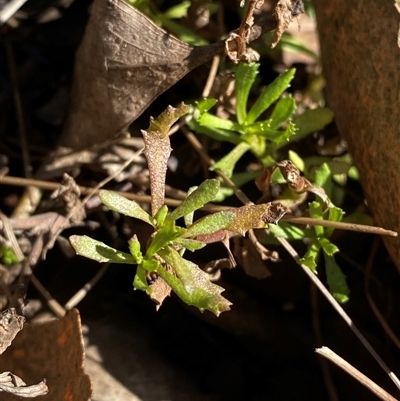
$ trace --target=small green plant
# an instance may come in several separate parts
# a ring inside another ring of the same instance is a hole
[[[217,103],[217,99],[205,99],[198,102],[193,114],[193,120],[188,124],[195,132],[205,134],[219,141],[225,141],[236,145],[234,149],[213,166],[211,170],[219,170],[231,178],[236,164],[247,151],[251,151],[264,166],[272,165],[275,161],[275,155],[278,149],[292,141],[298,141],[313,132],[320,130],[332,121],[333,116],[331,110],[324,108],[319,108],[312,110],[308,110],[300,116],[293,116],[297,106],[292,96],[283,94],[290,85],[295,73],[295,69],[291,69],[281,74],[269,85],[262,90],[259,96],[249,109],[248,105],[250,92],[256,80],[259,67],[258,63],[245,64],[241,62],[237,67],[235,73],[236,117],[237,121],[225,120],[208,111]],[[272,105],[273,109],[267,118],[259,120]]]
[[[102,190],[99,194],[101,201],[111,210],[143,221],[154,227],[154,233],[149,239],[147,249],[142,251],[136,234],[129,241],[129,253],[119,251],[87,236],[70,236],[70,242],[78,254],[99,262],[135,264],[137,268],[133,283],[135,289],[146,291],[151,298],[160,304],[169,293],[165,288],[165,284],[177,294],[185,303],[198,307],[201,311],[208,310],[217,315],[229,309],[231,303],[220,294],[225,290],[210,281],[208,274],[201,270],[197,265],[183,257],[186,250],[195,251],[205,246],[207,242],[212,242],[215,235],[223,236],[229,233],[245,234],[248,230],[255,228],[265,228],[268,223],[276,223],[283,214],[284,210],[278,206],[269,204],[247,205],[240,208],[214,213],[193,222],[193,213],[216,197],[220,184],[216,179],[205,180],[200,186],[191,188],[185,200],[171,213],[164,204],[165,180],[168,159],[171,151],[168,131],[174,122],[189,111],[189,107],[182,103],[177,109],[170,107],[156,119],[152,119],[148,130],[142,132],[145,143],[145,154],[148,162],[152,200],[151,204],[152,214],[148,213],[136,203],[110,191]],[[182,217],[186,227],[179,227],[176,221]]]
[[[271,167],[264,188],[260,188],[265,197],[265,188],[272,182],[277,184],[288,183],[290,187],[277,199],[287,207],[294,203],[301,204],[306,200],[305,192],[314,192],[317,196],[317,200],[310,203],[308,208],[310,217],[320,220],[326,218],[332,221],[340,221],[345,213],[332,203],[331,198],[340,205],[343,197],[343,191],[340,185],[344,183],[348,175],[357,179],[357,174],[348,155],[334,159],[327,157],[314,157],[303,160],[295,153],[289,150],[289,158],[292,162],[290,174],[275,159],[278,150],[291,142],[300,140],[311,133],[321,130],[333,120],[332,112],[328,109],[320,107],[312,110],[306,110],[302,115],[295,115],[296,103],[290,95],[283,95],[294,76],[295,70],[291,69],[283,73],[262,91],[250,108],[248,104],[250,91],[256,80],[259,64],[241,64],[237,67],[235,77],[236,105],[236,121],[224,120],[209,112],[216,103],[216,99],[205,99],[197,103],[190,126],[195,131],[209,136],[217,140],[230,142],[236,145],[233,150],[212,166],[211,170],[219,170],[232,179],[238,185],[254,179],[254,174],[246,173],[234,173],[236,162],[248,151],[252,152],[263,166]],[[339,250],[329,239],[333,232],[333,228],[325,228],[317,225],[313,228],[303,229],[285,222],[281,222],[277,225],[271,225],[269,230],[275,237],[279,236],[289,240],[308,241],[308,249],[301,261],[315,272],[320,254],[324,256],[328,285],[332,293],[339,302],[347,302],[349,291],[343,274],[335,261],[334,254]],[[232,195],[231,189],[225,189],[224,196]],[[290,177],[296,176],[295,182],[290,182]],[[271,237],[267,236],[265,243],[271,242]],[[276,175],[271,174],[280,165]],[[304,173],[306,177],[300,177],[300,170]],[[267,118],[260,118],[266,114]],[[335,187],[334,182],[340,184]]]

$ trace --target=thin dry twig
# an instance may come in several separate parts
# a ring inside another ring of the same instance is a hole
[[[323,342],[322,331],[321,331],[319,311],[318,292],[317,287],[310,282],[310,294],[312,314],[312,322],[314,333],[316,338],[316,342],[317,346],[322,346]],[[330,401],[339,401],[339,399],[330,368],[329,364],[326,360],[322,358],[318,358],[322,372],[324,381],[328,394]]]
[[[301,267],[302,269],[322,293],[324,296],[354,333],[360,341],[385,372],[390,378],[396,386],[396,387],[400,389],[400,382],[396,375],[389,368],[379,355],[377,353],[372,346],[356,326],[349,316],[318,278],[308,267],[300,263],[300,258],[297,252],[287,240],[281,237],[277,237],[277,239],[280,243],[292,257]]]
[[[350,364],[327,347],[316,348],[315,352],[320,355],[323,356],[329,360],[334,363],[359,382],[366,387],[378,397],[384,401],[399,401],[392,396],[370,379],[355,368]]]
[[[369,288],[370,279],[371,273],[372,268],[378,248],[379,238],[376,238],[372,246],[368,261],[366,267],[364,280],[365,292],[366,296],[371,308],[377,319],[386,333],[396,346],[400,349],[400,339],[396,335],[378,308],[373,299],[370,293]]]

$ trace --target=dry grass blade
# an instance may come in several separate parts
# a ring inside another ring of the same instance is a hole
[[[315,350],[316,353],[323,356],[341,368],[350,375],[366,387],[378,397],[384,401],[399,401],[393,397],[383,389],[351,365],[346,361],[331,350],[327,347],[322,347]]]

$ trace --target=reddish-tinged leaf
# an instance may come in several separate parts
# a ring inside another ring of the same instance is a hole
[[[165,180],[167,168],[167,164],[171,151],[170,142],[168,132],[171,127],[178,119],[189,111],[190,107],[182,103],[176,108],[169,106],[160,116],[155,119],[151,118],[149,129],[141,131],[145,142],[145,154],[148,164],[150,175],[150,182],[152,201],[152,216],[155,216],[159,209],[164,204],[165,190]]]

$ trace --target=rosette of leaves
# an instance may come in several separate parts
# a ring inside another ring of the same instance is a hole
[[[197,187],[190,188],[186,199],[171,213],[164,204],[165,182],[168,159],[171,151],[168,131],[174,122],[189,111],[189,107],[182,103],[175,109],[170,107],[156,119],[152,119],[148,130],[142,132],[145,143],[145,155],[147,159],[150,176],[151,202],[151,214],[147,213],[139,204],[111,191],[101,190],[99,196],[104,205],[110,209],[127,216],[141,220],[152,226],[155,232],[149,238],[147,250],[142,250],[136,234],[129,241],[129,253],[122,252],[87,236],[70,236],[70,242],[78,254],[99,262],[135,264],[137,268],[133,283],[134,288],[145,292],[160,305],[171,289],[187,304],[195,306],[202,311],[209,310],[218,316],[221,312],[229,310],[231,303],[220,294],[225,290],[210,281],[208,274],[201,270],[197,265],[183,257],[186,250],[195,251],[214,241],[215,235],[224,237],[230,233],[243,234],[251,228],[265,228],[268,223],[275,223],[284,213],[278,206],[269,204],[253,205],[246,205],[240,208],[218,212],[194,221],[194,212],[215,198],[219,190],[220,182],[215,179],[206,180]],[[185,227],[177,226],[177,220],[183,218]]]
[[[288,70],[277,77],[272,83],[265,87],[252,105],[248,106],[251,90],[256,81],[259,67],[259,63],[240,63],[235,71],[236,121],[221,118],[209,112],[218,100],[209,98],[198,101],[193,113],[194,118],[189,124],[190,128],[199,133],[205,134],[219,141],[226,141],[235,145],[234,149],[212,166],[210,170],[220,170],[231,178],[237,161],[248,151],[252,152],[264,166],[273,165],[276,151],[290,142],[299,140],[313,132],[320,130],[332,121],[333,116],[331,110],[324,108],[317,108],[313,110],[308,110],[300,116],[294,116],[296,109],[296,103],[292,96],[285,94],[295,74],[294,68]],[[254,178],[248,174],[249,180]],[[268,112],[268,118],[264,117]]]

